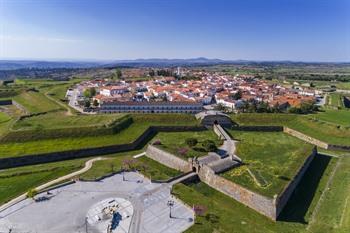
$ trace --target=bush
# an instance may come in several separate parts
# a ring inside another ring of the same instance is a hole
[[[153,145],[161,145],[162,144],[160,140],[158,139],[156,139],[153,143]]]
[[[186,142],[186,144],[190,147],[194,147],[198,142],[199,141],[195,138],[187,138],[185,142]]]
[[[202,145],[204,149],[208,152],[215,152],[217,149],[217,147],[214,141],[211,140],[207,140],[203,142]]]
[[[38,193],[39,192],[35,189],[30,189],[27,193],[27,197],[30,198],[34,198]]]
[[[189,150],[186,148],[180,148],[178,151],[178,152],[181,156],[185,156],[188,152]]]

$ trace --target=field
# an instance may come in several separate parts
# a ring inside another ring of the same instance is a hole
[[[162,115],[157,115],[153,116],[145,115],[133,115],[134,123],[127,128],[116,134],[96,136],[68,138],[70,137],[54,139],[50,139],[34,141],[1,143],[0,146],[0,157],[8,157],[25,155],[42,153],[75,149],[96,147],[129,143],[133,141],[138,137],[151,125],[194,125],[198,123],[193,116],[177,114],[172,116],[173,121],[169,122],[169,115],[166,114]]]
[[[132,156],[142,152],[143,151],[130,151],[132,152],[120,153],[112,155],[109,155],[107,160],[101,160],[94,163],[92,168],[84,174],[80,175],[80,178],[86,180],[93,180],[98,179],[106,175],[114,173],[120,171],[123,166],[123,161],[131,160],[134,168],[135,168],[145,175],[147,177],[158,180],[165,180],[178,175],[182,173],[175,170],[167,167],[163,165],[144,156],[140,157],[136,159],[133,159]]]
[[[159,140],[162,143],[158,147],[186,160],[189,158],[202,156],[207,155],[207,153],[201,144],[206,140],[211,140],[215,142],[218,147],[220,143],[217,135],[211,130],[206,131],[192,132],[166,132],[168,133],[163,132],[159,133],[154,137],[153,141]],[[198,144],[192,148],[187,145],[185,141],[189,138],[194,138],[198,140]]]
[[[252,113],[232,115],[232,119],[237,123],[243,125],[281,125],[289,127],[296,130],[327,143],[333,144],[346,145],[350,145],[349,136],[350,138],[350,128],[341,125],[341,123],[348,123],[348,118],[344,119],[349,113],[346,111],[334,111],[328,110],[321,113],[305,115],[281,114],[254,114]],[[319,115],[322,118],[318,119]],[[325,120],[320,120],[323,118]]]
[[[40,92],[30,91],[25,91],[18,95],[13,98],[13,99],[24,107],[25,107],[28,112],[32,114],[45,112],[49,112],[62,110],[61,106],[60,106],[56,103],[48,99],[44,94]]]
[[[107,125],[115,120],[121,118],[127,114],[119,114],[97,115],[80,115],[66,116],[62,111],[57,113],[51,113],[25,118],[19,121],[14,125],[13,130],[29,130],[41,128],[44,129],[51,129],[58,128],[75,127],[100,126]]]
[[[261,132],[239,131],[229,130],[229,132],[234,139],[239,141],[238,142],[236,154],[244,161],[245,165],[228,171],[222,174],[223,177],[259,193],[271,197],[281,192],[286,185],[295,175],[307,157],[311,154],[313,146],[302,141],[294,137],[288,135],[282,132]]]

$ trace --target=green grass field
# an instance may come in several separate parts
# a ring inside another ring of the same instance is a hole
[[[154,137],[153,141],[157,140],[161,140],[161,145],[158,145],[158,147],[186,160],[189,158],[203,156],[208,154],[202,146],[202,142],[206,140],[211,140],[215,142],[218,147],[221,142],[216,134],[211,130],[206,131],[192,132],[166,132],[168,133],[163,132],[159,133]],[[191,148],[186,144],[186,138],[195,138],[198,140],[198,144],[195,147]],[[180,153],[179,149],[185,149],[189,152],[183,154]]]
[[[337,165],[333,177],[329,183],[328,189],[326,189],[324,195],[322,199],[319,203],[319,208],[315,214],[313,224],[309,228],[310,232],[325,232],[344,233],[350,231],[350,195],[349,197],[350,189],[350,153],[349,155],[344,156],[337,161]]]
[[[152,179],[159,180],[165,180],[178,175],[182,173],[175,170],[167,167],[155,161],[144,156],[134,159],[131,156],[136,155],[142,152],[142,150],[132,151],[123,153],[119,153],[111,155],[109,155],[107,160],[101,160],[95,162],[90,170],[80,176],[81,179],[88,180],[93,180],[98,179],[104,176],[117,172],[121,170],[123,165],[123,161],[128,160],[134,160],[134,167],[147,177]]]
[[[327,111],[314,114],[310,115],[304,118],[312,119],[316,119],[322,121],[323,121],[326,123],[331,123],[345,127],[349,127],[350,130],[350,111],[348,110],[327,110]]]
[[[165,114],[163,115],[157,115],[153,116],[149,115],[133,115],[134,123],[127,128],[116,134],[100,136],[88,137],[65,138],[51,139],[35,141],[30,141],[18,143],[0,143],[0,157],[9,157],[43,153],[76,149],[97,147],[111,145],[130,143],[139,137],[149,126],[156,125],[193,125],[198,123],[193,116],[180,114],[172,116]],[[169,117],[172,117],[173,120],[169,122]]]
[[[328,97],[327,102],[326,104],[331,107],[340,109],[344,108],[343,95],[339,93],[330,93]]]
[[[315,138],[320,140],[331,144],[350,145],[350,128],[340,125],[343,123],[347,124],[348,120],[347,117],[349,112],[345,111],[338,111],[326,110],[323,114],[323,112],[315,114],[304,115],[282,114],[271,114],[255,113],[240,114],[232,115],[232,119],[237,123],[243,125],[281,125],[286,126],[301,132]],[[320,117],[320,120],[317,118]]]
[[[29,166],[0,170],[0,204],[8,201],[26,192],[31,189],[54,179],[70,173],[76,170],[78,170],[84,166],[85,159],[80,159],[78,160],[72,160],[61,162]]]
[[[43,93],[31,91],[25,91],[18,95],[13,98],[13,99],[24,107],[32,114],[45,112],[56,111],[62,110],[62,107],[57,104],[53,101],[49,100]]]
[[[234,139],[238,141],[236,153],[243,161],[246,165],[228,171],[222,174],[223,177],[259,193],[271,197],[280,193],[287,184],[295,175],[307,157],[311,154],[313,146],[302,141],[294,137],[288,135],[282,132],[259,132],[239,131],[229,130],[229,132]]]
[[[65,112],[58,112],[52,113],[25,118],[19,121],[14,125],[13,130],[22,130],[39,129],[37,128],[44,129],[51,129],[58,128],[75,127],[100,126],[107,125],[112,122],[126,115],[127,114],[119,114],[97,115],[86,115],[68,116],[63,113]]]

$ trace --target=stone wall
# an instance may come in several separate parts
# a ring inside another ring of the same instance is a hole
[[[220,139],[227,140],[231,140],[231,138],[227,133],[220,125],[216,124],[213,125],[213,130]]]
[[[286,133],[298,138],[304,141],[312,144],[325,149],[328,149],[328,144],[317,139],[311,137],[300,132],[287,127],[283,127],[283,131]]]
[[[174,169],[179,170],[183,172],[188,172],[192,170],[190,163],[172,154],[160,149],[155,146],[151,145],[150,144],[147,148],[146,152],[146,156],[162,164]]]
[[[198,170],[198,175],[200,180],[204,182],[213,188],[223,193],[245,205],[266,216],[272,219],[276,220],[276,210],[273,198],[266,197],[251,191],[222,177],[215,174],[213,170],[209,167],[203,164]]]
[[[300,182],[303,176],[309,167],[314,158],[317,154],[317,149],[315,146],[312,152],[306,159],[303,164],[300,168],[297,173],[294,177],[288,184],[282,192],[277,196],[276,201],[276,216],[278,216],[281,212],[296,188]]]
[[[350,146],[338,145],[328,144],[328,148],[326,149],[331,150],[337,150],[346,151],[350,151]]]
[[[249,131],[255,131],[272,132],[278,132],[283,131],[283,126],[234,126],[230,128],[234,130]]]

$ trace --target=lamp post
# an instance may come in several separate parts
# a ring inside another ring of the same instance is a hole
[[[169,208],[169,217],[172,218],[172,214],[171,210],[174,205],[174,201],[172,200],[168,200],[167,205]]]

